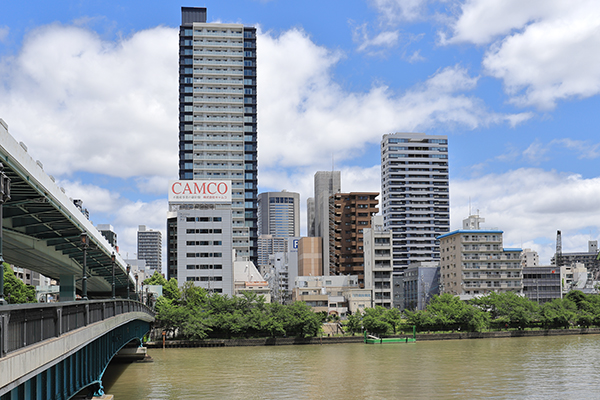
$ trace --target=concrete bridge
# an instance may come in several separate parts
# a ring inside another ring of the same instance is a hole
[[[142,303],[130,300],[101,300],[40,304],[25,304],[0,307],[0,400],[29,399],[69,399],[86,387],[98,395],[103,395],[102,377],[108,364],[115,354],[130,342],[140,344],[143,337],[148,331],[155,314]]]

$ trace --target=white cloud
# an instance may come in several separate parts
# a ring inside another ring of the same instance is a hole
[[[419,19],[423,17],[424,9],[428,1],[426,0],[370,0],[370,2],[378,11],[382,20],[389,24],[396,24],[402,21],[411,21]]]
[[[363,52],[373,48],[391,48],[398,44],[399,36],[399,31],[384,31],[379,33],[373,37],[370,37],[367,27],[367,23],[362,25],[355,27],[353,31],[353,41],[359,44],[357,49],[359,52]],[[369,54],[373,55],[378,54],[378,50],[370,50]]]
[[[578,175],[572,175],[538,169],[519,169],[500,174],[490,174],[467,180],[452,180],[450,184],[451,196],[451,229],[459,229],[462,219],[467,218],[469,202],[473,213],[477,212],[486,219],[485,227],[496,227],[505,232],[504,247],[532,247],[540,252],[540,261],[547,264],[554,252],[553,247],[557,230],[562,230],[563,238],[574,238],[586,232],[591,232],[597,237],[600,231],[600,204],[597,200],[600,195],[600,178],[585,179]],[[563,245],[563,251],[583,251],[587,246],[587,238],[582,243],[569,239]]]
[[[176,174],[177,152],[177,29],[160,27],[142,31],[117,42],[104,41],[88,30],[72,26],[50,25],[35,30],[25,38],[21,52],[13,58],[4,60],[0,66],[0,114],[11,126],[11,133],[27,144],[45,162],[48,172],[59,175],[76,170],[122,177]]]
[[[525,2],[514,0],[469,0],[462,5],[461,14],[450,26],[451,32],[449,39],[442,35],[442,43],[447,44],[466,42],[482,45],[492,43],[486,52],[483,63],[486,73],[503,81],[513,103],[522,106],[533,106],[543,109],[552,109],[559,100],[590,97],[600,93],[600,71],[596,67],[600,61],[600,55],[597,50],[600,45],[600,3],[592,0],[534,0]]]
[[[9,34],[10,30],[8,26],[0,26],[0,43],[5,41]]]
[[[260,142],[259,149],[261,168],[313,166],[314,170],[327,167],[332,156],[342,162],[357,156],[367,143],[379,143],[383,134],[395,131],[425,130],[442,123],[446,126],[459,125],[471,129],[493,123],[500,123],[515,117],[489,113],[479,99],[462,93],[476,87],[477,78],[469,76],[468,71],[459,65],[440,70],[426,81],[398,95],[385,86],[375,86],[367,93],[356,93],[345,91],[333,78],[332,69],[340,59],[341,55],[314,44],[304,32],[295,29],[286,32],[277,37],[269,33],[262,33],[259,37],[259,54],[261,65],[258,79],[260,108],[259,117]]]

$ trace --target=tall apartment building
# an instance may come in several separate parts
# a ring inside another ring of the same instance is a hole
[[[258,195],[258,219],[259,235],[271,235],[274,237],[283,237],[283,238],[300,236],[299,207],[300,197],[298,193],[283,191],[281,192],[265,192]]]
[[[330,275],[331,262],[330,247],[330,226],[332,216],[329,211],[333,204],[333,195],[341,191],[341,171],[317,171],[314,176],[314,200],[309,199],[307,203],[309,208],[308,213],[309,218],[308,223],[309,235],[322,238],[322,249],[323,253],[322,258],[323,263],[322,270],[322,275]],[[311,209],[314,203],[314,214]],[[314,218],[310,218],[314,215]]]
[[[257,125],[256,28],[239,24],[207,23],[207,9],[199,7],[182,7],[182,21],[179,38],[179,180],[201,179],[218,180],[232,180],[232,204],[233,244],[237,257],[248,258],[256,263],[258,230],[257,177]]]
[[[438,261],[440,257],[439,244],[437,237],[449,231],[449,190],[448,167],[448,141],[446,135],[428,135],[421,133],[395,133],[384,135],[381,143],[382,183],[382,212],[385,227],[393,231],[393,263],[395,273],[399,273],[414,262]]]
[[[439,236],[441,253],[440,266],[440,279],[442,288],[440,292],[466,296],[467,298],[492,292],[502,292],[513,291],[521,294],[523,289],[521,255],[522,250],[518,248],[503,248],[503,230],[487,230],[481,229],[479,223],[484,220],[478,216],[471,216],[463,221],[463,229]]]
[[[358,281],[361,288],[365,287],[364,247],[363,236],[364,229],[371,227],[371,219],[378,211],[378,192],[353,192],[349,193],[336,193],[333,197],[333,207],[329,210],[332,215],[330,229],[330,263],[333,267],[333,272],[337,275],[358,275]]]
[[[149,229],[144,225],[140,225],[138,228],[137,237],[137,259],[146,261],[146,267],[149,271],[149,277],[156,271],[161,272],[162,266],[162,235],[160,231]]]

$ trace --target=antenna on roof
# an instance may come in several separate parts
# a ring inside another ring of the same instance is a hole
[[[472,215],[471,210],[471,198],[469,195],[469,206],[468,215],[470,216]]]

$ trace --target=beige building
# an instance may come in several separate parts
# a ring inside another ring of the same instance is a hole
[[[358,276],[354,275],[348,276],[298,276],[295,280],[295,285],[292,297],[293,301],[302,301],[308,304],[316,312],[325,312],[329,315],[334,314],[345,318],[349,309],[346,294],[352,290],[359,289],[358,284]]]
[[[440,269],[441,292],[459,295],[469,298],[486,294],[493,291],[498,292],[512,291],[522,293],[523,284],[522,279],[521,249],[509,249],[503,248],[503,231],[497,230],[481,230],[479,224],[485,220],[477,216],[471,216],[463,221],[463,229],[440,236]]]
[[[322,257],[322,239],[319,237],[302,237],[298,242],[298,276],[319,276],[323,275],[322,264],[323,266]]]
[[[388,308],[393,307],[393,281],[392,274],[393,270],[392,249],[392,231],[384,229],[383,216],[379,215],[372,216],[371,228],[364,229],[363,237],[364,251],[364,277],[365,289],[371,290],[373,303],[368,306],[371,307],[378,305]]]

